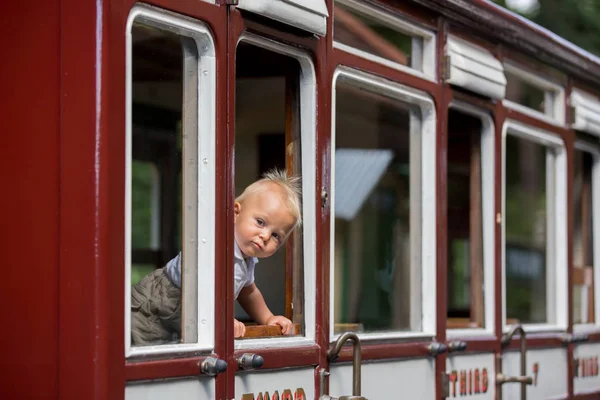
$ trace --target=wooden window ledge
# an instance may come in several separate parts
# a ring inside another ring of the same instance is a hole
[[[246,330],[244,335],[242,339],[253,338],[258,338],[273,337],[284,336],[282,332],[281,327],[277,325],[246,325]],[[299,335],[301,332],[301,328],[299,323],[293,323],[293,333],[290,335]]]

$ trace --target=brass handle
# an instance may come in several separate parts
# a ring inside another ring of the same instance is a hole
[[[533,379],[532,377],[524,376],[507,376],[500,373],[501,374],[497,374],[496,378],[496,382],[499,386],[505,383],[519,383],[528,385],[532,385],[533,383]]]

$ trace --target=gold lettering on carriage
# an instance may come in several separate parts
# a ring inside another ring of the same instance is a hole
[[[487,368],[474,368],[476,369],[460,370],[452,370],[449,375],[450,397],[484,394],[488,391],[489,381]]]
[[[241,400],[307,400],[307,398],[303,389],[304,388],[297,388],[294,393],[289,389],[284,389],[280,395],[278,391],[276,391],[271,395],[268,391],[264,392],[260,392],[256,395],[252,393],[243,394]]]
[[[598,355],[593,357],[574,358],[574,374],[576,378],[582,378],[595,377],[599,375],[599,359]]]

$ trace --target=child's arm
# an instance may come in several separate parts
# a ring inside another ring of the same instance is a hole
[[[260,291],[254,283],[249,286],[242,288],[237,300],[251,318],[261,325],[277,325],[281,326],[283,334],[286,335],[292,333],[292,322],[288,319],[282,316],[274,316],[266,304]]]

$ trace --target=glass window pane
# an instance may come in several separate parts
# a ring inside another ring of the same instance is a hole
[[[197,128],[197,84],[197,59],[196,46],[193,40],[162,29],[136,22],[132,28],[132,97],[131,186],[132,244],[131,259],[132,267],[131,328],[132,346],[140,346],[171,343],[197,343],[197,233]],[[179,271],[164,266],[179,254]]]
[[[573,282],[573,323],[594,323],[594,294],[593,273],[594,263],[593,240],[593,216],[594,209],[592,199],[593,184],[592,173],[594,159],[591,153],[575,149],[574,157],[573,204],[574,227],[573,236],[573,263],[574,267]]]
[[[450,109],[448,127],[448,180],[447,203],[448,233],[448,328],[484,327],[483,261],[482,191],[481,136],[482,126],[481,119]]]
[[[518,75],[505,70],[505,75],[507,80],[506,93],[505,98],[509,100],[545,114],[552,115],[553,111],[553,101],[554,97],[552,92],[546,90],[538,87],[532,84]]]
[[[543,145],[508,134],[506,141],[505,175],[506,181],[505,255],[506,275],[506,312],[507,324],[520,323],[542,323],[549,322],[547,301],[551,294],[547,293],[549,254],[549,238],[548,225],[552,217],[550,204],[554,196],[552,189],[552,151]]]
[[[335,226],[334,249],[335,268],[334,281],[334,329],[336,333],[348,330],[362,332],[393,331],[420,331],[422,326],[420,244],[420,211],[418,198],[420,191],[420,110],[412,105],[358,87],[340,77],[336,86],[335,161]]]
[[[236,60],[236,110],[235,187],[237,197],[251,184],[261,178],[264,173],[275,168],[287,171],[289,175],[302,176],[300,124],[300,65],[296,59],[244,42],[238,44]],[[298,227],[272,256],[259,259],[254,272],[256,286],[260,290],[269,309],[275,315],[282,315],[292,321],[295,335],[304,335],[304,274],[303,229]],[[281,335],[281,328],[257,326],[257,322],[253,320],[236,301],[235,317],[246,324],[246,335],[240,339]]]
[[[341,43],[364,52],[422,71],[422,57],[423,39],[400,31],[395,27],[346,5],[336,2],[334,6],[334,41]]]

